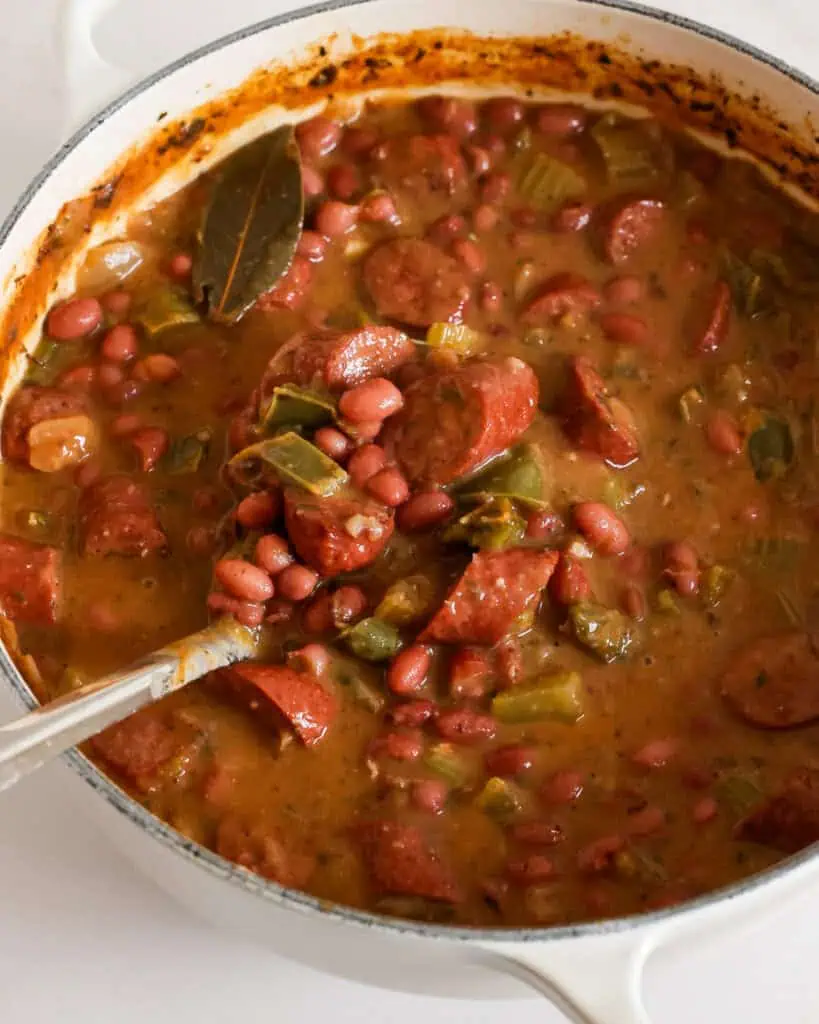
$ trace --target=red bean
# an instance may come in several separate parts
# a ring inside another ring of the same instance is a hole
[[[483,112],[486,123],[492,131],[502,134],[507,134],[523,121],[525,114],[525,109],[522,102],[512,97],[495,97],[487,101],[483,106]]]
[[[338,123],[322,115],[318,115],[308,120],[300,123],[296,126],[295,133],[301,153],[309,159],[313,160],[328,155],[338,144],[342,135],[342,128]]]
[[[403,702],[392,707],[387,713],[388,718],[394,725],[417,727],[422,725],[434,718],[439,708],[433,701],[426,699],[416,699]]]
[[[377,377],[366,381],[344,392],[339,399],[339,410],[344,417],[354,423],[382,420],[398,412],[405,405],[401,391],[387,379]]]
[[[526,536],[531,539],[548,540],[554,540],[564,531],[565,525],[561,517],[556,513],[549,510],[533,511],[527,520]]]
[[[721,455],[739,455],[743,449],[742,434],[735,418],[729,413],[723,410],[716,410],[709,417],[705,425],[705,431],[708,442],[712,449]]]
[[[533,854],[527,857],[518,859],[510,859],[507,864],[507,873],[512,880],[518,884],[525,885],[535,885],[545,881],[553,876],[555,869],[552,860],[541,854]]]
[[[304,230],[299,240],[297,248],[297,254],[303,258],[313,263],[321,262],[326,254],[328,244],[327,239],[316,231],[308,230]]]
[[[716,817],[719,808],[716,800],[712,797],[703,797],[694,807],[692,813],[692,818],[695,823],[700,824],[704,824],[712,820]]]
[[[540,792],[541,797],[546,804],[569,804],[574,802],[582,795],[584,787],[584,778],[582,774],[576,771],[568,770],[561,770],[552,775],[545,783]]]
[[[363,198],[360,207],[360,220],[375,223],[388,223],[394,225],[400,224],[400,218],[393,197],[383,192],[376,192]]]
[[[482,204],[475,208],[473,215],[473,226],[476,231],[482,233],[490,231],[496,226],[500,218],[500,215],[495,207],[486,204]]]
[[[424,738],[419,730],[407,730],[402,732],[394,731],[385,733],[377,737],[370,746],[370,755],[377,758],[386,757],[394,760],[405,761],[415,761],[422,755],[424,744]]]
[[[240,501],[236,508],[235,515],[236,521],[247,530],[261,530],[266,528],[274,521],[280,510],[281,502],[278,492],[272,491],[259,491],[248,495]]]
[[[664,574],[669,577],[678,593],[684,596],[690,596],[697,591],[699,584],[699,559],[696,549],[689,542],[676,542],[666,545],[663,552]]]
[[[315,215],[315,227],[319,233],[329,238],[341,237],[351,231],[357,223],[359,210],[357,206],[344,203],[337,200],[326,200],[318,208]]]
[[[142,392],[142,383],[138,380],[124,380],[120,384],[106,388],[104,396],[107,403],[113,406],[120,406],[137,397]]]
[[[95,298],[77,298],[60,303],[51,309],[46,319],[46,331],[54,341],[75,341],[87,336],[100,326],[103,318],[103,312],[99,300]]]
[[[279,594],[286,599],[297,602],[307,599],[313,592],[318,582],[318,575],[305,566],[294,564],[286,567],[276,576],[276,587]]]
[[[100,300],[103,309],[112,316],[122,317],[126,316],[130,309],[132,302],[132,297],[127,291],[121,290],[114,290],[103,295]]]
[[[466,268],[471,274],[478,275],[483,273],[486,268],[486,258],[482,249],[474,240],[466,238],[459,238],[452,243],[452,253]]]
[[[193,258],[191,254],[186,252],[178,252],[171,257],[168,268],[170,275],[179,281],[186,281],[189,277],[192,271],[193,263]]]
[[[293,602],[280,598],[275,598],[266,604],[266,613],[264,621],[271,624],[280,624],[290,620],[295,609]]]
[[[347,126],[344,131],[341,142],[341,149],[347,154],[353,156],[365,156],[378,143],[379,137],[375,129],[367,127]]]
[[[449,215],[440,218],[431,224],[427,232],[428,238],[440,245],[448,245],[452,240],[465,232],[467,226],[464,217],[457,215]]]
[[[537,130],[550,135],[565,136],[582,132],[586,126],[588,115],[587,111],[579,106],[559,104],[547,104],[538,108],[535,113],[534,122]]]
[[[530,770],[534,765],[538,748],[517,744],[513,744],[497,748],[487,753],[485,757],[485,764],[486,770],[491,776],[513,777]]]
[[[548,822],[538,821],[521,822],[512,826],[509,830],[510,837],[515,841],[524,845],[537,846],[551,846],[556,845],[563,840],[564,834],[560,826]]]
[[[630,545],[630,537],[627,529],[623,522],[606,504],[598,502],[584,502],[575,506],[573,512],[575,523],[578,529],[596,551],[605,555],[617,555],[625,553]]]
[[[480,184],[481,198],[483,203],[493,204],[501,202],[509,194],[511,187],[511,176],[506,172],[491,172],[483,177]]]
[[[499,285],[491,281],[482,282],[480,296],[480,306],[483,311],[490,314],[496,314],[501,310],[503,303],[503,293]]]
[[[354,424],[350,423],[345,425],[343,420],[341,424],[356,440],[360,444],[373,441],[377,438],[380,433],[383,426],[383,420],[368,420]]]
[[[431,662],[431,654],[427,647],[419,645],[414,645],[402,651],[393,658],[387,670],[386,679],[387,684],[391,691],[400,696],[410,696],[416,694],[426,684]]]
[[[386,460],[386,455],[383,448],[373,444],[367,444],[357,450],[351,455],[347,465],[347,470],[353,482],[357,487],[361,487],[377,472],[384,467]]]
[[[287,542],[281,537],[275,534],[266,534],[257,541],[254,553],[254,560],[257,565],[272,577],[276,576],[293,564],[294,558],[289,549]]]
[[[447,132],[459,138],[467,137],[475,132],[477,125],[477,117],[474,104],[464,99],[448,96],[435,95],[423,97],[417,101],[417,107],[420,115],[431,127]]]
[[[649,806],[630,816],[628,822],[628,832],[632,835],[641,837],[655,834],[663,828],[666,822],[666,815],[659,807]]]
[[[332,595],[325,592],[316,597],[306,609],[303,615],[303,625],[308,632],[315,633],[325,633],[335,628],[332,601]]]
[[[97,379],[101,387],[105,389],[113,388],[123,383],[125,379],[125,372],[121,365],[113,363],[102,363],[99,367],[97,373]]]
[[[118,363],[127,362],[136,357],[138,350],[138,338],[135,328],[129,324],[118,324],[108,331],[102,343],[101,350],[103,357],[111,362]]]
[[[215,563],[214,574],[217,580],[229,594],[241,600],[256,601],[265,601],[273,597],[275,590],[272,581],[266,572],[248,562],[238,558],[223,558]]]
[[[416,781],[413,785],[411,793],[411,802],[416,809],[433,814],[440,814],[444,809],[449,791],[447,784],[442,780],[427,779]]]
[[[129,435],[129,440],[132,446],[137,450],[140,461],[140,467],[143,472],[148,472],[153,469],[169,448],[169,438],[166,430],[156,427],[145,427],[135,431]]]
[[[577,202],[569,202],[554,213],[551,224],[554,231],[561,233],[572,233],[581,231],[588,227],[591,221],[593,210],[589,204]]]
[[[497,722],[489,715],[480,713],[470,708],[456,708],[441,712],[437,718],[435,724],[437,731],[443,739],[456,744],[470,744],[492,739],[497,731]]]
[[[579,851],[577,858],[578,869],[587,873],[596,873],[608,869],[612,864],[615,855],[621,851],[625,845],[624,839],[617,835],[609,835],[600,838],[588,844]]]
[[[398,527],[405,532],[417,532],[431,529],[447,519],[451,514],[454,507],[454,501],[449,495],[442,491],[428,491],[414,494],[402,506],[398,514]]]
[[[96,382],[98,374],[98,367],[90,365],[80,365],[69,369],[60,374],[58,381],[59,386],[66,389],[86,392],[90,390]]]
[[[353,443],[345,434],[333,427],[323,427],[317,430],[313,439],[316,446],[327,456],[341,463],[349,455],[353,448]]]
[[[199,525],[192,528],[187,532],[185,541],[187,549],[192,553],[199,556],[208,556],[212,554],[215,548],[217,538],[216,533],[213,527]]]
[[[368,601],[366,596],[359,586],[351,585],[344,585],[334,592],[331,599],[331,607],[333,623],[338,627],[358,619],[367,609]]]
[[[644,347],[648,344],[650,337],[650,329],[648,324],[643,318],[632,314],[619,312],[610,312],[599,315],[599,324],[607,340],[620,345]]]
[[[133,376],[136,380],[145,381],[151,381],[159,383],[168,383],[180,375],[181,367],[177,359],[165,353],[153,353],[138,360],[133,369]]]
[[[400,470],[393,465],[380,470],[368,479],[365,485],[367,492],[383,504],[391,508],[395,508],[407,501],[409,494],[409,485]]]
[[[636,764],[646,768],[662,768],[677,754],[679,747],[679,741],[674,738],[667,737],[651,741],[636,751],[632,756],[631,760]]]
[[[607,302],[616,305],[627,305],[637,303],[644,299],[646,292],[645,285],[641,278],[631,275],[621,275],[607,282],[603,290],[604,297]]]
[[[316,677],[324,675],[331,664],[331,656],[327,647],[322,644],[310,643],[299,649],[289,652],[287,656],[288,665],[298,671],[304,671]]]
[[[485,174],[491,169],[493,162],[492,154],[485,147],[474,145],[466,145],[465,151],[472,170],[476,177],[480,177]]]
[[[254,628],[260,625],[264,619],[265,609],[263,604],[256,602],[238,599],[222,593],[211,593],[207,600],[208,609],[216,613],[230,614],[240,623],[250,628]]]
[[[324,179],[318,170],[306,163],[302,163],[302,187],[305,198],[311,198],[320,195],[324,192]]]
[[[334,166],[327,172],[326,179],[327,190],[336,199],[348,202],[362,189],[361,176],[358,168],[350,164],[339,164]]]

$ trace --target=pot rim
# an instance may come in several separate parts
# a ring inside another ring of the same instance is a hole
[[[333,921],[400,935],[440,941],[463,941],[517,943],[550,942],[608,935],[676,920],[700,910],[736,900],[782,878],[813,860],[819,851],[811,847],[752,876],[679,905],[647,913],[606,920],[543,928],[479,928],[457,927],[388,917],[325,901],[253,874],[181,835],[138,803],[75,748],[61,757],[110,806],[171,851],[239,889],[290,910],[321,915]],[[322,0],[302,8],[290,10],[236,30],[191,51],[140,80],[86,121],[60,146],[23,191],[0,226],[0,246],[4,246],[21,215],[58,166],[104,122],[139,95],[177,71],[225,47],[267,31],[312,16],[379,2],[375,0]],[[730,48],[783,74],[797,85],[819,97],[819,81],[782,60],[723,31],[683,16],[655,9],[633,0],[578,0],[585,5],[635,15],[677,28]],[[19,699],[31,711],[40,705],[2,643],[0,642],[0,677],[6,679]]]

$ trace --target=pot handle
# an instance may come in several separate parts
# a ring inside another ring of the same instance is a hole
[[[63,131],[66,138],[134,81],[134,73],[107,63],[99,54],[93,40],[94,28],[106,13],[117,6],[120,0],[63,0],[59,29],[62,46],[64,93]]]
[[[655,926],[609,932],[594,936],[545,942],[517,943],[498,942],[481,944],[483,951],[489,955],[492,966],[515,976],[544,995],[574,1024],[651,1024],[642,1001],[642,981],[644,964],[660,939],[663,930]]]

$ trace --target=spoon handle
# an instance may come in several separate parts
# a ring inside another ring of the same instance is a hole
[[[98,681],[87,684],[16,720],[0,727],[0,792],[45,763],[144,706],[160,699],[211,671],[252,656],[259,650],[258,634],[225,616],[201,631],[152,653],[126,668]]]

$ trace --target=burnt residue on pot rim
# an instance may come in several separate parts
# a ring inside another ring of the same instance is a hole
[[[549,89],[586,94],[598,101],[628,102],[644,108],[671,126],[692,129],[749,154],[784,183],[819,201],[819,130],[808,115],[798,124],[789,124],[760,94],[735,92],[714,72],[704,73],[633,50],[626,37],[617,46],[567,32],[545,37],[484,37],[444,28],[398,35],[382,34],[357,40],[339,57],[333,36],[312,46],[299,62],[270,64],[253,72],[240,86],[172,121],[159,109],[154,135],[122,155],[87,193],[66,204],[33,244],[25,272],[18,270],[7,284],[8,301],[0,322],[0,379],[4,378],[24,339],[43,315],[64,266],[93,228],[103,228],[128,211],[139,196],[184,160],[192,166],[205,159],[217,140],[274,104],[296,111],[324,100],[343,102],[374,90],[423,89],[477,82],[488,89],[540,93]],[[64,755],[68,763],[107,803],[163,845],[240,889],[293,910],[316,913],[344,922],[428,939],[538,942],[612,933],[677,917],[735,899],[785,875],[813,857],[811,849],[777,864],[768,871],[675,907],[633,917],[539,929],[468,929],[389,918],[321,901],[269,881],[236,866],[186,838],[146,810],[77,750]],[[332,0],[264,21],[196,50],[133,87],[76,132],[34,179],[0,228],[0,245],[4,244],[21,214],[62,161],[130,101],[177,70],[225,46],[289,22],[373,0]],[[622,0],[578,0],[604,13],[607,8],[674,25],[740,52],[780,73],[819,99],[819,83],[761,51],[691,21]],[[0,671],[26,707],[35,708],[41,688],[35,661],[19,649],[13,625],[0,617]]]

